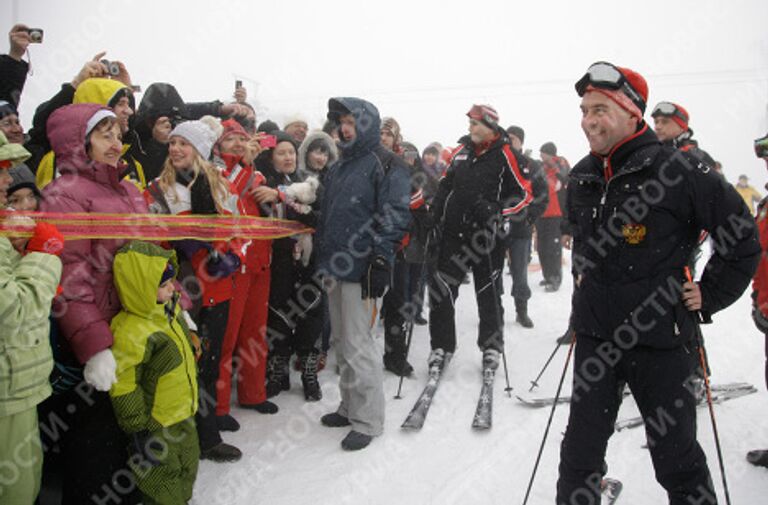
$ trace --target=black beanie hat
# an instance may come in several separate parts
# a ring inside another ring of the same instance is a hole
[[[557,150],[556,145],[552,142],[547,142],[541,146],[540,151],[542,153],[548,154],[554,156],[558,155],[557,154]]]
[[[4,100],[0,100],[0,119],[12,114],[17,115],[17,111],[15,107],[10,103]]]
[[[168,261],[165,269],[161,277],[160,284],[161,285],[171,279],[175,277],[176,273],[174,266],[172,261]]]
[[[509,126],[506,130],[507,134],[512,135],[518,138],[522,144],[525,140],[525,133],[523,127],[512,125],[514,126]]]
[[[261,132],[271,134],[275,131],[280,129],[278,125],[274,122],[270,120],[266,120],[258,125],[257,132]]]

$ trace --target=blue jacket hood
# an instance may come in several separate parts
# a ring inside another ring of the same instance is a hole
[[[338,125],[341,115],[352,114],[356,122],[356,138],[349,142],[339,141],[342,158],[349,159],[373,150],[380,142],[380,127],[381,121],[378,109],[371,103],[363,99],[352,97],[337,97],[329,99],[327,118]]]

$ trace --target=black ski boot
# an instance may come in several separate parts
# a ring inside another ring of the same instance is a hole
[[[527,300],[515,299],[516,317],[516,322],[525,328],[533,328],[534,325],[527,312]]]
[[[266,390],[268,398],[274,397],[282,391],[286,391],[290,389],[289,365],[290,357],[288,356],[273,355],[268,358],[267,369],[267,377]]]
[[[313,351],[301,358],[301,360],[303,367],[301,377],[305,399],[307,401],[318,401],[322,399],[322,393],[318,379],[318,367],[319,355],[317,351]]]
[[[414,370],[403,354],[397,353],[385,353],[383,359],[385,369],[398,376],[407,377],[411,375]]]
[[[403,321],[402,324],[389,326],[385,328],[385,353],[383,357],[383,361],[385,369],[398,376],[408,377],[413,372],[413,368],[407,360],[406,353],[406,344],[407,324]]]

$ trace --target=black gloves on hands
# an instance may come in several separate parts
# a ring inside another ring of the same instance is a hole
[[[390,284],[391,275],[389,263],[383,256],[375,256],[370,261],[367,269],[361,280],[362,290],[362,299],[377,298],[381,298]]]

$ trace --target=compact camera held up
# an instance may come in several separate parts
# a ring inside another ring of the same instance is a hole
[[[120,75],[121,72],[119,64],[106,59],[99,60],[106,68],[109,74],[114,77]]]
[[[43,43],[43,37],[44,33],[43,29],[37,28],[29,28],[25,30],[29,33],[30,43]]]

